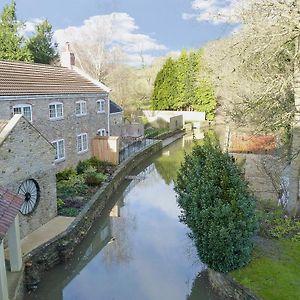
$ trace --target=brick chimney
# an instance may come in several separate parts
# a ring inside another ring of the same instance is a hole
[[[68,42],[66,42],[66,47],[65,51],[61,53],[60,57],[61,65],[62,67],[66,67],[70,69],[72,69],[72,66],[75,66],[75,57],[74,53],[71,52],[70,47],[70,43]]]

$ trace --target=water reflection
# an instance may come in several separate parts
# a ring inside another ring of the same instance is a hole
[[[184,156],[182,145],[184,141],[180,140],[166,149],[171,154],[168,156],[161,154],[131,175],[139,174],[143,180],[126,181],[112,200],[115,204],[107,211],[106,216],[95,224],[86,239],[76,250],[72,259],[65,265],[61,265],[49,272],[41,283],[36,293],[29,295],[24,299],[35,299],[44,300],[51,299],[77,300],[110,299],[166,300],[199,299],[212,300],[219,299],[213,293],[203,276],[197,277],[199,273],[205,270],[205,266],[198,260],[192,241],[187,237],[187,227],[178,221],[179,210],[177,206],[173,185],[174,175]],[[185,151],[193,142],[187,140],[185,144]]]

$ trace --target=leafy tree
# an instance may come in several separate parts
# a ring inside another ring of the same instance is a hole
[[[45,19],[43,22],[36,25],[35,30],[35,34],[27,40],[27,46],[31,53],[33,58],[34,62],[38,63],[49,64],[58,57],[57,52],[57,48],[56,44],[53,44],[52,40],[53,36],[52,25]]]
[[[7,60],[28,61],[32,61],[31,53],[24,43],[24,37],[20,36],[19,32],[23,24],[17,21],[16,14],[16,5],[14,0],[13,0],[10,5],[6,5],[3,10],[0,17],[0,59]]]
[[[221,272],[227,272],[241,267],[247,264],[250,260],[252,248],[252,239],[257,227],[257,222],[255,214],[255,198],[249,193],[247,185],[241,177],[240,171],[234,163],[229,155],[222,152],[217,141],[211,138],[206,137],[203,146],[195,145],[191,155],[186,155],[185,160],[179,171],[175,189],[178,195],[178,203],[182,210],[181,221],[188,225],[191,231],[191,236],[194,240],[200,259],[212,269]]]

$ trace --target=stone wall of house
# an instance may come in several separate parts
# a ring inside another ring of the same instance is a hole
[[[30,104],[32,107],[32,123],[50,142],[61,139],[64,139],[65,143],[65,160],[56,163],[56,170],[59,171],[67,167],[75,166],[80,160],[88,159],[92,154],[91,148],[92,139],[96,136],[99,129],[104,129],[108,132],[108,119],[107,115],[108,109],[108,97],[107,92],[103,94],[79,95],[62,95],[55,97],[51,96],[42,96],[27,100],[23,100],[19,97],[12,100],[0,100],[0,119],[10,119],[13,114],[13,106],[20,104]],[[55,102],[59,102],[63,103],[64,116],[63,119],[57,120],[50,120],[49,115],[49,104]],[[77,135],[83,133],[88,133],[89,146],[87,152],[79,154],[77,152]],[[81,116],[76,116],[75,111],[75,102],[81,100],[86,101],[87,107],[87,115]],[[105,113],[97,113],[97,100],[102,99],[106,100],[105,107]]]
[[[270,204],[277,205],[279,196],[286,192],[287,188],[283,185],[284,183],[282,180],[284,166],[282,162],[280,162],[279,158],[275,156],[267,154],[236,154],[236,153],[232,155],[236,158],[237,163],[242,166],[243,173],[245,178],[249,184],[249,188],[255,195],[259,200],[266,201],[270,202]]]
[[[122,132],[123,120],[123,114],[121,111],[120,113],[116,113],[110,114],[110,135],[113,136],[121,136]]]
[[[34,129],[24,118],[21,118],[17,124],[12,130],[7,138],[0,146],[0,185],[13,191],[18,192],[19,187],[26,179],[34,179],[38,183],[40,190],[40,199],[37,208],[29,215],[25,215],[20,214],[20,219],[21,237],[23,237],[55,217],[57,213],[56,202],[56,186],[55,169],[53,164],[54,156],[54,149],[39,132]]]

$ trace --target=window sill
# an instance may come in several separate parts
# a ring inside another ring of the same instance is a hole
[[[83,150],[79,152],[77,152],[78,155],[83,154],[88,152],[88,149],[84,150]]]
[[[51,121],[63,120],[65,118],[63,117],[57,117],[55,118],[49,118],[50,122]]]
[[[97,114],[105,114],[107,112],[103,111],[97,111]]]
[[[76,117],[81,117],[89,115],[87,113],[85,114],[75,114]]]
[[[57,159],[53,162],[56,164],[60,163],[65,161],[65,157],[63,158]]]

